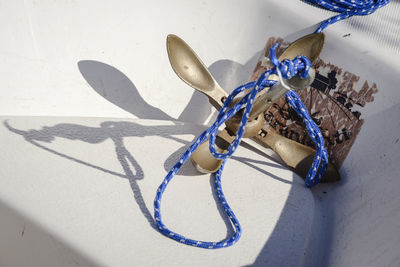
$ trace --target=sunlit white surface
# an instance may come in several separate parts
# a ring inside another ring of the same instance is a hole
[[[241,147],[225,168],[223,179],[223,187],[229,203],[239,219],[243,229],[243,236],[235,246],[218,250],[206,250],[183,245],[161,235],[154,227],[152,206],[156,190],[166,173],[175,163],[195,136],[201,133],[205,127],[166,121],[88,118],[37,118],[2,117],[0,136],[4,143],[0,158],[3,165],[0,171],[0,210],[5,220],[0,229],[0,263],[4,266],[72,266],[76,263],[85,266],[175,266],[180,265],[203,266],[243,266],[255,263],[275,265],[281,263],[292,265],[302,262],[308,246],[314,211],[314,202],[310,190],[305,190],[302,179],[263,155]],[[189,161],[178,175],[170,183],[163,197],[162,208],[164,223],[173,230],[188,237],[208,241],[218,241],[232,235],[232,229],[221,207],[217,205],[212,176],[199,174]]]

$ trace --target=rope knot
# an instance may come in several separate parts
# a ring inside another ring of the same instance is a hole
[[[295,66],[293,61],[288,59],[283,59],[277,67],[281,73],[283,78],[288,79],[289,79],[296,75],[296,71]]]
[[[276,56],[276,52],[275,51],[279,43],[277,43],[270,48],[270,59],[273,64],[276,68],[281,74],[282,78],[286,79],[290,79],[295,76],[299,76],[303,79],[307,78],[310,69],[312,65],[310,60],[304,56],[296,56],[293,60],[287,59],[283,59],[280,63]]]

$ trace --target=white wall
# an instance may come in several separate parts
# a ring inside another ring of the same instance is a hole
[[[284,35],[315,23],[318,19],[309,20],[305,15],[295,13],[295,9],[287,11],[278,1],[253,1],[249,3],[241,1],[184,1],[180,0],[160,1],[2,1],[0,10],[1,84],[0,114],[7,115],[95,116],[110,117],[169,117],[177,118],[181,115],[193,121],[193,116],[181,114],[192,96],[195,98],[192,107],[204,117],[211,110],[203,97],[193,94],[193,90],[179,80],[170,67],[166,53],[165,40],[168,33],[175,33],[184,38],[197,52],[223,85],[231,88],[247,80],[253,70],[258,54],[270,36]],[[324,17],[321,12],[296,0],[292,5],[314,13],[317,19]],[[291,16],[300,15],[303,23],[296,23],[280,17],[284,13]],[[141,114],[139,110],[135,110],[135,105],[145,105],[146,114]],[[96,80],[96,83],[87,83],[86,79]],[[78,63],[87,60],[91,61],[81,64],[81,69]],[[157,108],[166,114],[161,115]],[[144,101],[155,108],[147,106]]]

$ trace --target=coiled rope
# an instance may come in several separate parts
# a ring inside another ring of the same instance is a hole
[[[337,22],[341,20],[349,18],[353,16],[363,16],[368,15],[374,13],[378,9],[388,4],[391,0],[304,0],[307,2],[321,7],[328,10],[340,13],[322,22],[316,31],[316,33],[321,32],[328,26]]]
[[[221,180],[222,173],[227,159],[231,157],[239,145],[257,93],[268,87],[273,86],[277,81],[267,79],[271,75],[280,73],[284,79],[289,79],[297,75],[303,79],[308,77],[308,72],[311,67],[311,63],[307,57],[299,56],[292,60],[285,59],[281,62],[278,61],[275,54],[275,50],[278,44],[275,44],[270,50],[270,59],[275,67],[263,73],[256,81],[248,83],[237,88],[228,96],[221,109],[216,120],[211,127],[202,133],[186,151],[175,165],[170,170],[157,190],[154,202],[154,215],[156,224],[160,232],[166,236],[177,241],[189,245],[209,249],[216,249],[230,246],[236,243],[239,239],[241,235],[241,227],[239,222],[229,205],[225,197],[222,189]],[[161,209],[161,202],[163,194],[168,184],[171,180],[201,143],[209,139],[210,148],[211,153],[215,158],[224,160],[222,164],[215,174],[215,189],[218,194],[218,198],[224,210],[235,229],[233,236],[222,241],[214,242],[202,241],[191,239],[172,231],[166,227],[162,220]],[[299,115],[303,119],[309,135],[316,146],[316,154],[312,165],[305,179],[305,186],[310,187],[317,185],[327,168],[328,164],[328,156],[324,144],[323,137],[318,127],[308,113],[296,92],[290,90],[286,95],[286,99],[289,104]],[[308,0],[306,1],[327,9],[341,13],[322,22],[319,27],[315,32],[321,32],[328,26],[343,19],[356,15],[368,15],[387,4],[391,0],[368,0],[364,1],[360,0]],[[239,128],[233,141],[228,148],[226,153],[218,153],[215,147],[215,141],[219,126],[236,114],[242,108],[244,109]],[[230,108],[229,107],[236,95],[242,92],[251,89],[237,104]]]

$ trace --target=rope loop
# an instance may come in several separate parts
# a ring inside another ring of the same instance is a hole
[[[238,220],[228,204],[226,199],[222,190],[221,181],[222,172],[227,159],[233,154],[239,144],[244,132],[245,127],[257,93],[265,88],[273,86],[277,81],[267,79],[272,74],[278,74],[285,79],[289,79],[297,75],[304,79],[308,77],[308,72],[311,67],[311,63],[309,59],[303,56],[298,56],[292,60],[286,59],[281,62],[276,58],[275,50],[279,44],[277,43],[270,49],[270,59],[275,67],[265,72],[254,82],[250,82],[235,89],[227,98],[219,113],[216,121],[205,131],[197,138],[168,173],[158,188],[154,202],[154,214],[155,222],[160,232],[166,236],[177,241],[188,245],[210,249],[216,249],[230,246],[236,243],[240,238],[242,229]],[[194,240],[183,236],[168,229],[162,221],[161,210],[161,202],[162,196],[168,184],[171,180],[201,143],[209,138],[210,148],[211,155],[219,159],[223,159],[223,163],[215,174],[215,187],[219,201],[224,209],[235,230],[233,236],[224,240],[217,242],[207,242]],[[326,170],[328,165],[328,154],[324,146],[324,142],[323,137],[319,129],[307,111],[299,96],[293,91],[289,91],[286,95],[286,100],[290,105],[299,115],[303,120],[311,139],[316,144],[316,154],[311,167],[306,177],[305,184],[308,188],[317,184]],[[390,0],[304,0],[333,11],[342,13],[324,21],[315,32],[321,32],[329,25],[346,18],[356,15],[367,15],[372,13],[381,7],[389,3]],[[218,153],[215,148],[215,139],[218,132],[218,128],[242,108],[244,109],[239,129],[238,129],[235,139],[229,147],[227,153]],[[238,103],[231,107],[232,100],[240,93],[248,89],[252,89]]]
[[[237,242],[240,238],[242,229],[239,222],[234,213],[228,204],[223,192],[221,182],[222,173],[227,159],[232,156],[236,149],[239,145],[257,93],[266,88],[273,86],[277,81],[267,79],[272,74],[277,74],[278,68],[282,69],[282,73],[287,77],[291,77],[298,75],[303,77],[308,75],[308,71],[311,67],[311,62],[305,57],[301,56],[291,60],[287,59],[280,62],[276,59],[275,50],[278,44],[276,44],[271,51],[271,59],[274,63],[275,67],[263,73],[257,80],[238,87],[228,96],[219,112],[217,119],[212,125],[197,138],[168,173],[158,188],[154,202],[154,213],[155,221],[160,232],[166,236],[177,241],[189,245],[209,249],[221,248],[230,246]],[[224,209],[235,230],[233,236],[224,240],[217,242],[209,242],[190,239],[168,229],[162,221],[161,210],[161,202],[164,191],[171,180],[201,143],[207,140],[209,139],[211,153],[215,158],[224,160],[222,164],[215,174],[215,187],[219,201]],[[218,133],[218,128],[226,121],[238,112],[242,108],[243,113],[238,131],[234,140],[229,147],[227,153],[220,153],[216,151],[215,140]],[[312,186],[318,183],[320,179],[314,179],[317,170],[311,170],[315,166],[319,166],[321,159],[315,161],[305,182],[306,186]],[[307,119],[309,116],[306,110],[300,106],[297,102],[302,100],[297,95],[292,95],[297,101],[292,102],[297,112]],[[240,92],[251,89],[237,104],[230,107],[233,100]],[[312,134],[318,136],[319,131],[318,127],[314,128],[306,127],[312,129]],[[322,167],[317,171],[322,175],[326,168]],[[322,137],[321,149],[324,149]],[[305,124],[312,125],[312,122]]]

